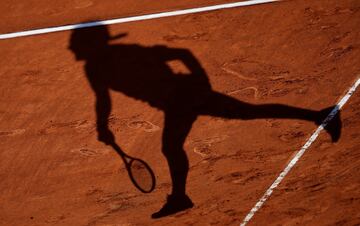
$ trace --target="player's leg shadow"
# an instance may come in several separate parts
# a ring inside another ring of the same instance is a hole
[[[245,120],[270,118],[297,119],[311,121],[319,126],[329,113],[333,110],[334,106],[318,111],[278,104],[262,104],[256,105],[240,101],[236,99],[214,91],[210,90],[206,93],[199,94],[205,98],[194,98],[195,103],[188,99],[185,101],[180,101],[181,104],[171,110],[165,112],[165,127],[163,133],[163,152],[168,162],[173,186],[171,195],[169,195],[166,204],[157,212],[152,215],[153,218],[159,218],[193,207],[193,203],[186,194],[186,180],[189,168],[188,160],[185,151],[183,147],[185,139],[191,128],[193,123],[199,115],[207,115],[230,119],[238,119]],[[330,135],[334,143],[339,139],[341,131],[341,124],[339,112],[330,124],[325,128]],[[184,110],[185,105],[191,106],[192,110]]]

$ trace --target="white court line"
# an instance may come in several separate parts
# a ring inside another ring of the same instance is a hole
[[[106,25],[124,23],[138,21],[160,18],[165,17],[175,16],[189,14],[211,11],[230,8],[240,7],[261,4],[275,2],[282,0],[252,0],[248,1],[244,1],[210,6],[189,9],[179,10],[168,12],[157,13],[138,16],[134,16],[130,17],[113,19],[91,22],[60,26],[54,27],[23,31],[11,33],[4,34],[0,34],[0,39],[7,39],[26,36],[42,34],[63,31],[76,29],[90,27]]]
[[[353,85],[342,99],[338,103],[325,119],[322,123],[307,141],[301,149],[297,153],[295,156],[281,173],[255,205],[250,211],[244,219],[240,226],[245,226],[271,195],[273,191],[279,184],[289,172],[305,152],[316,139],[320,133],[324,128],[334,117],[345,104],[353,94],[359,85],[360,83],[360,77]]]

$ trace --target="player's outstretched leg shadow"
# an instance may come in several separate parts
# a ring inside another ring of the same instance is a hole
[[[333,110],[334,106],[318,111],[294,107],[278,104],[265,104],[255,105],[243,102],[228,96],[213,91],[209,91],[202,100],[201,104],[188,102],[188,105],[193,107],[192,111],[186,111],[179,109],[169,112],[165,112],[165,126],[163,134],[163,152],[168,162],[173,186],[171,195],[168,196],[166,204],[157,212],[152,215],[152,218],[158,218],[170,215],[183,210],[193,207],[193,203],[186,194],[186,179],[189,169],[189,165],[187,157],[183,147],[185,139],[198,115],[208,115],[231,119],[240,119],[244,120],[272,118],[297,119],[311,121],[319,126],[329,113]],[[340,114],[339,112],[325,128],[330,135],[333,142],[338,141],[341,133],[341,125]]]
[[[320,111],[318,111],[278,104],[262,104],[256,105],[240,101],[236,99],[214,91],[201,107],[198,112],[202,115],[208,115],[232,119],[240,119],[245,120],[270,118],[293,119],[297,119],[311,121],[319,126],[326,117],[336,106],[331,106]],[[325,129],[331,137],[333,142],[337,142],[341,134],[341,126],[340,112],[338,112],[331,122],[325,127]]]

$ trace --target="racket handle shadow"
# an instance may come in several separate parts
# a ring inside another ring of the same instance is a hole
[[[121,157],[129,156],[120,148],[120,147],[119,145],[114,142],[109,144]]]

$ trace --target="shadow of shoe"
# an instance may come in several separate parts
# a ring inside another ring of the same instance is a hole
[[[151,218],[155,219],[171,215],[184,210],[192,208],[194,205],[189,197],[186,195],[178,196],[170,195],[167,197],[167,201],[165,204],[159,211],[152,214],[151,217]]]
[[[333,106],[328,108],[321,110],[320,112],[320,117],[318,121],[317,122],[318,125],[322,124],[326,124],[324,128],[331,137],[332,141],[333,142],[337,142],[339,139],[341,135],[342,124],[340,114],[340,110],[339,112],[338,106]],[[327,116],[331,114],[331,115],[332,116],[328,117]]]

